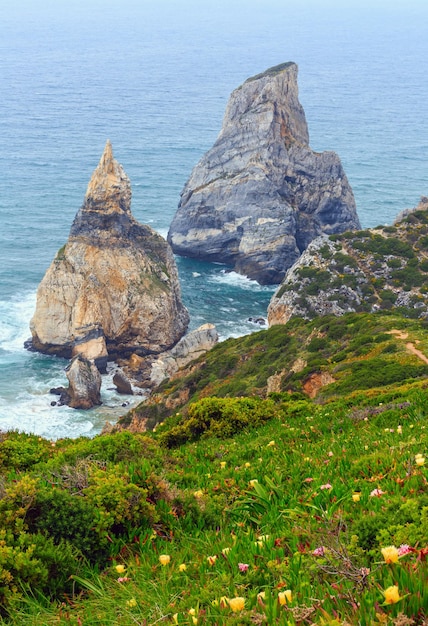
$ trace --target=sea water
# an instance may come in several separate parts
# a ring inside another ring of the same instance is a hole
[[[109,137],[116,157],[130,177],[133,191],[132,210],[136,218],[166,235],[182,189],[194,165],[216,139],[230,92],[247,78],[281,62],[294,61],[299,65],[299,91],[309,127],[311,148],[318,151],[333,150],[338,153],[355,194],[359,216],[364,228],[392,222],[399,211],[416,205],[421,195],[428,194],[428,6],[425,0],[380,1],[278,0],[182,0],[66,0],[3,0],[0,11],[0,429],[18,429],[53,438],[98,434],[106,420],[115,421],[136,399],[116,395],[111,380],[112,374],[103,378],[103,406],[86,412],[53,406],[49,388],[66,384],[64,360],[29,352],[22,345],[30,337],[29,322],[34,311],[37,286],[58,249],[66,242],[73,217],[82,203],[88,182]],[[274,288],[261,286],[219,264],[200,263],[187,259],[177,259],[184,301],[190,312],[192,329],[208,321],[216,324],[222,340],[261,329],[250,318],[264,318]]]

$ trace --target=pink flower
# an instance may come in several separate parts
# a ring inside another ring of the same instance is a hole
[[[379,497],[387,493],[378,488],[376,488],[370,493],[370,497]]]
[[[119,577],[117,580],[117,582],[121,583],[125,582],[129,582],[127,581],[132,580],[128,577]]]
[[[411,547],[407,544],[401,544],[399,548],[398,549],[398,555],[401,556],[408,554],[413,551]]]
[[[321,491],[322,490],[326,490],[325,489],[329,490],[332,489],[332,485],[329,483],[327,483],[320,486]]]
[[[239,570],[242,572],[246,572],[248,570],[249,566],[249,564],[243,563],[238,563]]]
[[[315,556],[324,556],[325,551],[323,546],[321,546],[313,550],[312,554]]]

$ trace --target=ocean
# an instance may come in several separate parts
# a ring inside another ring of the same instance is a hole
[[[229,93],[249,77],[280,63],[293,60],[299,67],[299,96],[307,117],[311,147],[316,151],[333,150],[339,154],[355,195],[359,217],[364,228],[390,223],[401,210],[417,205],[420,196],[428,194],[428,5],[424,0],[372,1],[286,0],[182,0],[3,0],[0,14],[0,430],[17,429],[53,439],[98,434],[107,420],[113,421],[127,409],[121,405],[133,399],[118,396],[111,388],[111,376],[103,379],[103,407],[85,412],[51,405],[50,387],[66,384],[64,360],[28,352],[22,344],[30,336],[29,322],[34,310],[37,286],[54,256],[67,239],[72,221],[83,200],[88,182],[109,137],[115,155],[131,179],[133,192],[132,211],[136,218],[166,235],[182,189],[193,167],[218,136]],[[190,310],[192,329],[206,322],[215,322],[222,340],[261,329],[248,318],[264,317],[273,291],[222,267],[178,258],[184,303]]]

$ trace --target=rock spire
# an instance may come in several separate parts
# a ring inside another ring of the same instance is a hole
[[[101,370],[105,367],[106,361],[129,356],[132,352],[141,355],[160,353],[172,347],[185,333],[189,319],[188,312],[182,303],[177,270],[171,249],[165,240],[148,226],[137,222],[131,212],[131,184],[121,165],[114,159],[111,143],[107,141],[102,157],[90,180],[83,204],[75,217],[66,246],[60,249],[40,284],[37,295],[36,311],[31,321],[32,347],[37,350],[70,358],[78,354],[97,363]]]
[[[168,238],[175,254],[228,264],[237,271],[265,284],[281,282],[284,274],[316,236],[356,229],[359,225],[353,194],[338,157],[334,152],[315,153],[309,146],[309,135],[304,112],[298,98],[296,63],[284,63],[249,79],[231,93],[220,134],[214,145],[202,158],[193,170],[183,190],[179,206],[170,228]]]

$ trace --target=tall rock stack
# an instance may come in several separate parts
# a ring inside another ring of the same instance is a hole
[[[108,359],[128,356],[134,353],[141,355],[160,353],[172,347],[185,333],[189,319],[188,312],[182,303],[177,270],[171,248],[163,238],[148,226],[138,223],[131,213],[131,184],[122,167],[113,157],[111,143],[107,142],[103,155],[89,183],[83,205],[76,215],[67,244],[60,249],[40,284],[37,295],[36,311],[31,321],[32,347],[38,351],[70,358],[78,354],[95,362],[102,371]]]
[[[179,206],[167,238],[176,254],[202,260],[222,262],[263,284],[280,283],[287,269],[292,265],[313,239],[321,234],[331,234],[360,228],[353,194],[339,159],[334,152],[317,153],[311,150],[304,111],[298,100],[297,67],[295,63],[284,63],[249,79],[231,94],[220,134],[214,145],[197,164],[183,190]]]

